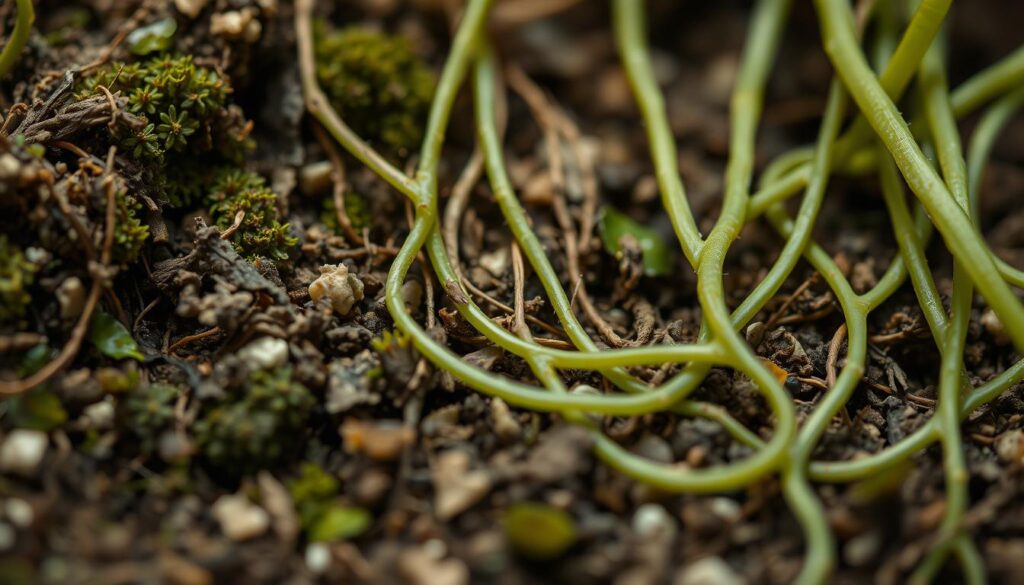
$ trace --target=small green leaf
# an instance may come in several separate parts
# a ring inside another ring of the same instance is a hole
[[[67,413],[60,401],[55,395],[47,391],[37,389],[12,399],[10,403],[9,417],[12,425],[17,428],[36,430],[48,432],[58,427],[66,421],[68,417]]]
[[[515,552],[524,557],[536,560],[549,560],[562,556],[576,541],[576,528],[573,518],[565,511],[545,504],[528,502],[523,502],[511,505],[504,514],[503,523],[507,540]]]
[[[333,505],[323,509],[322,515],[310,529],[308,535],[309,541],[320,542],[331,542],[355,537],[363,533],[372,524],[372,518],[369,512],[362,508],[339,505]]]
[[[116,359],[130,358],[142,361],[145,357],[140,351],[135,341],[124,326],[116,319],[107,313],[97,312],[92,319],[89,339],[104,355]]]
[[[132,31],[126,38],[126,42],[132,53],[142,56],[154,52],[167,50],[171,45],[172,38],[177,29],[176,21],[172,18],[166,18]]]
[[[642,260],[645,274],[649,276],[663,276],[671,273],[673,266],[672,252],[662,237],[657,231],[639,224],[634,221],[628,216],[610,206],[606,206],[600,211],[599,228],[600,234],[606,250],[617,257],[621,254],[621,238],[628,235],[636,239],[642,251],[643,256]]]

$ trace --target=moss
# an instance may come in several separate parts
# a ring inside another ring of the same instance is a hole
[[[372,221],[372,215],[368,200],[363,196],[354,192],[348,192],[344,198],[344,205],[346,213],[353,227],[357,232],[371,225]],[[340,234],[341,232],[337,217],[335,203],[333,197],[324,198],[324,204],[320,216],[321,221],[330,231]]]
[[[167,384],[152,384],[137,389],[127,394],[123,404],[126,425],[132,435],[139,439],[143,452],[151,452],[156,446],[160,434],[171,428],[175,418],[175,405],[181,390],[175,386]]]
[[[163,55],[145,61],[132,63],[117,62],[86,77],[78,84],[77,93],[79,100],[92,95],[102,86],[127,96],[127,111],[145,119],[146,124],[134,131],[116,130],[113,138],[123,151],[145,166],[146,180],[161,191],[161,198],[175,207],[190,205],[203,191],[195,187],[199,177],[226,161],[238,163],[252,144],[248,136],[248,124],[230,104],[231,85],[214,70],[195,64],[191,56]],[[186,185],[179,186],[184,177]]]
[[[32,299],[27,289],[32,285],[37,267],[26,259],[20,248],[8,240],[7,235],[0,235],[0,323],[16,323],[22,320],[25,316],[26,309]]]
[[[364,138],[390,154],[403,156],[418,146],[422,139],[424,125],[435,85],[435,76],[421,59],[413,53],[406,39],[388,35],[362,27],[350,27],[337,31],[330,31],[322,24],[317,27],[315,45],[318,79],[333,105],[349,125]]]
[[[114,258],[120,262],[132,262],[137,259],[142,247],[149,235],[149,228],[140,221],[137,215],[142,206],[133,198],[128,196],[126,192],[120,190],[115,196],[116,208],[116,224],[114,238]]]
[[[277,464],[287,455],[294,455],[303,442],[303,433],[311,411],[316,402],[312,394],[301,384],[293,380],[290,368],[280,368],[273,371],[259,371],[251,374],[243,387],[208,410],[194,426],[196,442],[209,462],[230,473],[246,473]]]
[[[209,197],[211,218],[221,230],[226,230],[234,224],[237,214],[241,211],[245,213],[242,223],[230,239],[241,254],[252,257],[263,256],[279,260],[288,258],[288,249],[297,244],[297,239],[289,235],[290,225],[280,223],[277,208],[278,197],[266,184],[263,178],[256,174],[235,169],[229,169],[220,172]]]

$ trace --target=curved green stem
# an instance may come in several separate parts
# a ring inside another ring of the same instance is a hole
[[[35,18],[35,10],[32,0],[16,0],[17,17],[14,28],[4,48],[0,54],[0,78],[6,77],[14,67],[29,39]]]

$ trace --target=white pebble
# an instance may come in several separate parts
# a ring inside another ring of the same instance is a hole
[[[648,503],[640,506],[634,514],[632,523],[634,531],[640,536],[648,536],[664,532],[670,531],[672,527],[672,522],[669,515],[661,505],[652,503]]]
[[[309,544],[305,551],[305,562],[308,569],[315,574],[322,574],[329,568],[331,559],[330,551],[327,545],[321,542]]]
[[[34,475],[45,454],[48,443],[48,436],[41,431],[18,429],[9,433],[0,448],[0,470],[27,476]]]
[[[259,369],[270,370],[282,366],[287,362],[289,353],[288,343],[284,340],[271,337],[261,337],[242,348],[238,353],[239,357],[245,362]]]
[[[234,541],[243,541],[255,538],[265,533],[270,525],[270,518],[266,511],[254,504],[243,493],[221,496],[213,505],[211,512],[218,521],[224,534]]]
[[[724,561],[718,557],[705,557],[685,568],[676,576],[675,585],[744,585],[746,581],[739,575]]]
[[[323,265],[320,269],[321,275],[308,288],[311,299],[316,302],[325,297],[329,299],[332,307],[338,314],[343,315],[348,314],[357,301],[363,299],[364,286],[361,280],[353,274],[349,273],[347,266],[341,265]]]
[[[30,527],[34,519],[34,512],[32,506],[24,500],[19,498],[9,498],[6,502],[4,508],[8,520],[16,526],[23,529]]]

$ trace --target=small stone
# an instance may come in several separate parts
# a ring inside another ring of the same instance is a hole
[[[115,409],[112,397],[108,396],[104,400],[90,405],[84,409],[79,419],[83,429],[90,430],[107,430],[113,427],[115,413]]]
[[[238,353],[240,359],[260,370],[271,370],[282,366],[287,362],[289,354],[288,344],[285,340],[271,337],[261,337],[242,348]]]
[[[291,543],[295,542],[301,529],[296,513],[294,504],[288,491],[272,474],[266,471],[261,471],[256,478],[260,489],[261,503],[271,517],[275,534],[284,542]]]
[[[846,562],[853,567],[866,567],[874,562],[882,546],[882,540],[878,532],[874,531],[867,531],[850,539],[843,547],[843,558]]]
[[[980,322],[988,334],[992,336],[997,345],[1008,345],[1011,340],[1006,331],[1005,327],[999,318],[991,308],[986,308],[982,314]]]
[[[0,156],[0,178],[9,179],[17,177],[21,168],[21,163],[15,156],[9,153],[6,153]]]
[[[739,520],[742,514],[742,510],[739,504],[734,500],[724,497],[713,497],[709,503],[709,509],[717,516],[727,521],[732,522]]]
[[[308,569],[315,574],[321,574],[327,571],[330,565],[331,559],[331,555],[330,550],[327,544],[320,542],[309,544],[305,551],[305,562]]]
[[[27,477],[34,476],[45,454],[48,443],[48,436],[41,431],[21,429],[10,431],[0,448],[0,471],[15,473]]]
[[[731,568],[725,561],[718,557],[705,557],[682,569],[676,576],[675,585],[743,585],[747,582]]]
[[[363,453],[372,459],[383,462],[396,460],[401,454],[404,448],[415,440],[416,434],[414,430],[397,421],[384,420],[372,422],[365,422],[354,419],[346,419],[339,430],[347,451],[351,453]]]
[[[340,315],[347,315],[358,300],[363,299],[364,286],[361,280],[353,274],[349,274],[348,267],[343,264],[338,265],[323,265],[320,269],[321,276],[309,285],[309,294],[313,301],[317,302],[322,298],[327,297],[330,301],[332,308]]]
[[[356,501],[361,505],[369,507],[375,506],[381,502],[388,494],[392,486],[392,479],[390,475],[378,469],[369,469],[360,476],[356,483],[354,494]]]
[[[171,585],[210,585],[214,582],[211,573],[204,568],[175,554],[162,554],[158,561],[159,572],[162,578],[161,582]]]
[[[17,535],[15,529],[9,524],[5,522],[0,522],[0,551],[5,551],[11,549],[17,541]]]
[[[432,474],[435,491],[435,514],[442,521],[450,520],[479,502],[490,491],[492,484],[490,473],[485,470],[469,471],[471,457],[464,451],[457,449],[446,451],[439,455],[432,470]]]
[[[490,405],[491,414],[493,421],[493,429],[497,436],[505,443],[510,443],[518,439],[522,431],[521,426],[512,414],[507,404],[499,398],[492,398]]]
[[[994,447],[997,454],[1004,463],[1011,463],[1020,461],[1024,453],[1024,430],[1014,429],[1001,434],[996,438]]]
[[[470,574],[468,568],[461,560],[454,558],[442,560],[437,558],[428,550],[424,548],[411,548],[404,551],[399,558],[398,565],[403,577],[412,585],[465,585],[469,583]]]
[[[300,190],[305,196],[317,196],[325,193],[331,187],[333,167],[330,161],[318,161],[306,165],[301,168],[299,172],[298,182]]]
[[[212,15],[211,19],[210,30],[212,34],[232,38],[240,38],[251,43],[258,40],[262,31],[262,26],[256,18],[257,12],[254,8],[248,7],[241,10],[221,13]]]
[[[662,505],[652,503],[648,503],[640,506],[634,514],[632,524],[634,532],[640,536],[649,536],[657,534],[671,534],[674,530],[674,526],[671,518]]]
[[[22,499],[12,497],[7,500],[4,506],[4,510],[8,520],[16,526],[23,529],[30,527],[34,519],[34,512],[32,507],[29,503]]]
[[[85,288],[80,279],[76,277],[70,277],[62,282],[55,292],[60,309],[60,315],[63,320],[71,320],[76,318],[81,314],[84,309],[85,299]]]
[[[175,0],[175,5],[178,11],[189,18],[193,19],[197,17],[205,7],[209,0]]]
[[[757,321],[750,324],[746,329],[745,335],[747,340],[750,345],[756,348],[762,342],[766,328],[764,322]]]
[[[254,504],[242,493],[222,496],[212,505],[211,512],[220,524],[222,532],[229,538],[237,542],[249,540],[263,535],[270,526],[270,517],[264,509]]]

